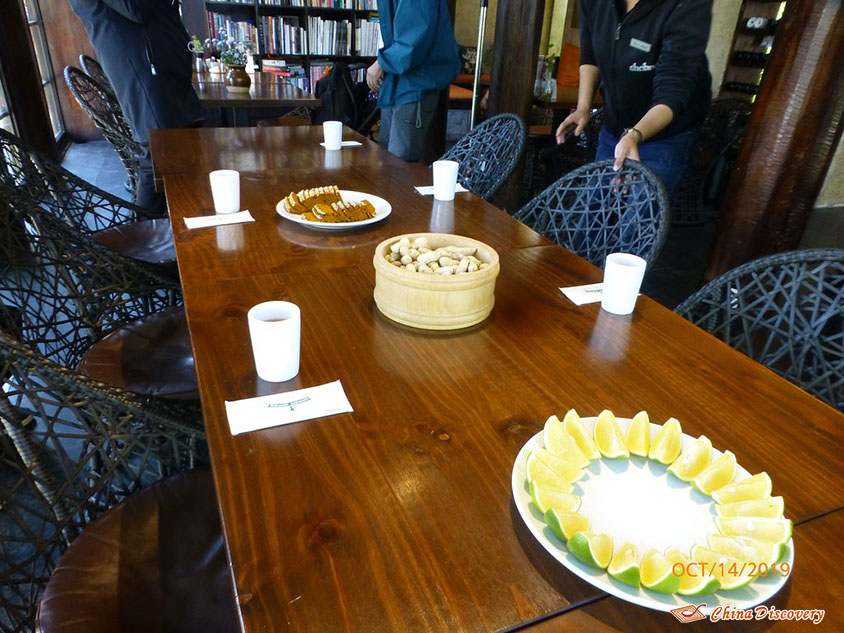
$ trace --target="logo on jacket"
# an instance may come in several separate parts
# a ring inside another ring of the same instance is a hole
[[[655,70],[655,65],[646,63],[636,64],[634,61],[629,67],[630,72],[647,72]]]

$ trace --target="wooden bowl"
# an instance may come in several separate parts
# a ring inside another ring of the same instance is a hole
[[[413,233],[389,238],[378,245],[373,259],[376,275],[374,298],[380,312],[392,320],[412,327],[434,330],[447,330],[463,328],[482,322],[490,313],[494,304],[495,281],[500,269],[498,254],[488,245],[473,239],[456,235],[437,233]],[[392,265],[385,258],[392,244],[405,237],[412,241],[419,237],[427,237],[431,249],[446,246],[473,246],[477,248],[476,257],[481,261],[490,264],[488,268],[470,273],[448,276],[415,272]]]

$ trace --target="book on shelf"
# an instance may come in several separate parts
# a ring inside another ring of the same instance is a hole
[[[361,56],[376,56],[378,51],[383,45],[381,38],[380,26],[378,18],[370,18],[365,20],[361,19],[356,20],[355,45],[355,54]]]
[[[365,10],[378,11],[378,0],[356,0],[355,4],[355,8],[361,10]]]
[[[327,20],[317,16],[308,16],[308,36],[310,44],[309,54],[316,55],[350,56],[352,52],[351,47],[351,22],[344,20]]]
[[[236,4],[251,5],[253,4],[252,0],[206,0],[206,4]]]
[[[228,38],[243,42],[251,42],[255,50],[258,50],[258,33],[254,23],[247,20],[233,20],[227,15],[209,11],[206,13],[207,18],[208,32],[212,34],[212,37],[216,37],[221,31],[225,32]]]
[[[377,0],[258,0],[259,6],[305,7],[318,8],[354,9],[367,10],[377,10]],[[251,5],[251,1],[246,3]]]
[[[307,55],[307,42],[305,29],[301,27],[299,18],[295,16],[265,16],[260,16],[261,20],[262,40],[264,53],[268,55]]]

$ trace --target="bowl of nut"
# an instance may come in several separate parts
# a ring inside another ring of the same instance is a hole
[[[393,237],[377,245],[373,259],[376,275],[374,298],[380,312],[394,321],[417,328],[436,330],[458,329],[477,324],[487,318],[493,308],[495,281],[500,269],[498,254],[488,245],[470,238],[456,235],[435,233],[417,233]]]

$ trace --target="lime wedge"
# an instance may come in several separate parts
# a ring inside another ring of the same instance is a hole
[[[640,578],[639,555],[634,544],[625,544],[615,552],[609,565],[607,570],[610,576],[621,582],[635,587],[639,587]]]
[[[771,480],[766,472],[762,472],[742,481],[730,483],[723,487],[714,491],[711,496],[717,503],[722,504],[743,501],[763,499],[770,496],[772,488]]]
[[[579,496],[566,492],[561,489],[545,486],[532,480],[529,485],[530,489],[531,497],[538,510],[544,515],[547,511],[553,508],[559,512],[573,512],[580,508],[581,500]]]
[[[674,418],[670,418],[662,427],[654,438],[649,450],[648,457],[653,460],[666,465],[670,464],[677,459],[681,452],[683,439],[681,426],[678,420]]]
[[[749,517],[761,517],[778,518],[783,516],[784,508],[784,502],[782,496],[778,496],[757,500],[742,501],[724,504],[716,504],[715,509],[717,515],[728,517],[742,516]]]
[[[691,552],[693,560],[701,565],[696,571],[704,576],[717,578],[721,585],[722,590],[736,589],[748,585],[755,579],[750,568],[746,563],[726,554],[720,553],[700,545],[695,545]]]
[[[562,424],[556,415],[551,415],[545,423],[544,432],[544,443],[547,450],[579,468],[587,466],[590,460],[584,455],[572,438],[565,430]]]
[[[537,448],[529,455],[526,463],[528,480],[535,479],[537,474],[544,470],[536,463],[541,463],[546,469],[551,471],[558,479],[568,484],[578,480],[583,476],[584,472],[581,468],[575,466],[556,455],[542,448]],[[542,483],[550,483],[553,487],[564,488],[567,486],[549,481]]]
[[[603,456],[607,458],[617,459],[628,458],[629,454],[623,437],[614,415],[610,410],[604,410],[599,415],[596,421],[594,429],[594,435],[595,443]]]
[[[732,481],[735,474],[736,466],[736,461],[735,456],[731,451],[726,451],[708,466],[696,477],[692,481],[692,485],[701,492],[708,495]]]
[[[680,581],[680,576],[674,573],[674,565],[668,558],[654,549],[651,549],[642,560],[640,572],[640,581],[643,586],[653,591],[660,593],[675,593],[679,589]]]
[[[602,569],[606,569],[611,560],[613,551],[612,539],[609,535],[590,531],[581,531],[576,533],[567,541],[567,547],[576,558],[585,564],[594,567]]]
[[[590,434],[574,409],[570,409],[564,417],[563,424],[566,431],[573,439],[587,459],[592,460],[600,458],[600,454]]]
[[[650,424],[647,412],[641,411],[634,416],[627,431],[626,444],[628,451],[632,454],[647,457],[650,444]]]
[[[793,525],[791,520],[780,518],[736,517],[715,517],[715,523],[721,533],[730,536],[743,536],[773,543],[785,543],[792,537]]]
[[[690,481],[700,474],[709,464],[711,456],[711,442],[706,436],[701,435],[694,444],[672,463],[668,470],[672,474],[679,479],[686,482]]]
[[[769,567],[780,561],[786,553],[786,547],[784,543],[774,543],[748,537],[730,536],[719,534],[713,534],[708,537],[711,550],[732,556],[737,559],[755,563],[757,567],[765,565]]]
[[[700,567],[692,562],[686,554],[675,548],[670,548],[665,555],[672,564],[672,572],[680,577],[680,582],[677,594],[694,596],[707,594],[717,591],[721,586],[719,580],[713,576],[706,576],[699,572]]]
[[[545,521],[549,528],[558,538],[564,542],[568,541],[577,532],[590,530],[591,525],[590,520],[584,515],[574,512],[558,512],[553,506],[545,514]]]

